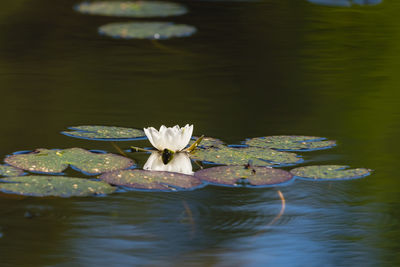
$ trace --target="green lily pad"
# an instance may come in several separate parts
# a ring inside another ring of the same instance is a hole
[[[250,162],[253,166],[285,166],[295,164],[302,162],[302,159],[293,153],[285,152],[278,151],[267,148],[247,147],[239,148],[220,146],[216,148],[202,149],[198,149],[191,153],[190,155],[192,159],[197,160],[203,161],[207,163],[210,163],[226,165],[244,165]]]
[[[111,184],[123,186],[135,189],[150,190],[174,191],[194,189],[199,187],[203,184],[201,180],[191,175],[187,175],[178,173],[159,171],[150,171],[134,169],[135,170],[126,170],[118,171],[102,174],[99,178]]]
[[[20,176],[24,174],[24,171],[22,169],[16,168],[12,166],[4,165],[0,165],[0,175],[3,176]]]
[[[316,166],[299,167],[289,171],[298,178],[316,180],[344,180],[361,178],[370,175],[371,169],[360,168],[352,169],[348,169],[347,170],[348,166],[340,165],[320,165]]]
[[[19,177],[13,177],[0,179],[0,191],[4,193],[15,194],[29,196],[45,197],[46,196],[66,197],[81,196],[86,196],[110,194],[114,192],[115,188],[104,182],[100,181],[94,181],[86,179],[58,176],[23,176]]]
[[[69,165],[76,170],[80,171],[88,175],[93,175],[116,170],[126,169],[134,166],[133,160],[125,157],[109,153],[103,154],[94,153],[80,148],[69,148],[71,149],[58,150],[38,149],[33,152],[25,154],[18,154],[7,157],[4,161],[8,164],[21,169],[33,172],[44,173],[62,173]]]
[[[104,25],[99,28],[99,33],[109,36],[113,38],[132,39],[167,39],[175,37],[186,37],[191,35],[196,32],[196,28],[188,25],[182,24],[176,24],[169,22],[130,22],[126,23],[112,23]]]
[[[331,148],[336,145],[335,141],[326,140],[326,138],[311,136],[292,136],[283,135],[279,136],[275,136],[259,137],[250,139],[244,142],[245,144],[250,146],[257,147],[265,147],[285,151],[311,151],[318,150],[327,149]]]
[[[224,145],[224,142],[219,139],[210,137],[203,137],[202,141],[200,143],[197,147],[198,148],[203,149],[219,147]],[[189,147],[196,141],[197,141],[199,137],[193,137],[191,141],[189,143]]]
[[[69,127],[70,131],[64,131],[60,133],[72,137],[83,139],[103,141],[127,141],[140,139],[144,139],[145,137],[144,131],[137,129],[120,127],[110,126],[91,126],[88,125],[84,126]]]
[[[216,185],[239,186],[256,186],[263,187],[274,186],[289,182],[293,178],[292,174],[288,172],[283,170],[266,167],[257,167],[249,166],[251,167],[237,166],[218,166],[197,171],[194,175],[202,180],[212,183]]]
[[[153,1],[117,1],[113,2],[109,1],[103,1],[99,2],[84,2],[76,6],[75,9],[79,12],[86,14],[95,15],[113,16],[124,17],[147,18],[154,17],[164,17],[168,16],[181,15],[187,13],[187,9],[182,5],[176,3]]]

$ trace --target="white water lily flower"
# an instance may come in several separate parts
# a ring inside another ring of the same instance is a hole
[[[189,156],[184,152],[179,153],[175,153],[172,159],[168,164],[164,164],[162,160],[162,155],[158,152],[152,152],[150,156],[145,164],[143,168],[144,170],[159,171],[164,171],[180,173],[191,175],[193,175],[192,165]]]
[[[160,151],[162,151],[165,149],[171,150],[173,152],[178,152],[183,150],[188,144],[191,138],[193,131],[193,125],[186,124],[185,127],[181,128],[177,125],[173,127],[167,127],[163,125],[161,126],[159,131],[152,127],[144,128],[144,131],[150,142],[154,147]]]

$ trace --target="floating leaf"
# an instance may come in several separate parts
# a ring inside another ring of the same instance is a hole
[[[293,178],[292,174],[288,172],[283,170],[266,167],[258,167],[230,166],[218,166],[197,171],[194,175],[202,180],[218,185],[251,186],[275,186],[289,181]]]
[[[210,137],[203,137],[203,138],[199,145],[198,144],[198,148],[204,149],[216,147],[222,146],[225,143],[219,139]],[[198,140],[199,137],[193,137],[191,141],[189,143],[189,147],[197,140]]]
[[[86,179],[58,176],[23,176],[21,177],[13,177],[0,179],[0,191],[4,193],[17,194],[21,195],[42,197],[49,196],[65,197],[80,196],[85,196],[109,194],[114,193],[115,188],[104,182],[100,181],[94,181]]]
[[[335,141],[326,140],[326,138],[311,136],[292,136],[282,135],[280,136],[275,136],[259,137],[250,139],[244,142],[247,145],[257,147],[266,147],[279,150],[286,151],[310,151],[326,149],[330,148],[336,145]]]
[[[191,154],[191,158],[197,160],[204,161],[217,164],[230,165],[243,165],[251,162],[252,165],[257,166],[284,166],[299,163],[303,160],[296,155],[297,154],[286,152],[282,152],[274,150],[267,148],[247,147],[241,148],[237,148],[222,146],[217,147],[219,148],[200,149],[196,150]]]
[[[376,5],[382,2],[382,0],[309,0],[307,1],[315,4],[333,6],[347,6],[347,7],[351,6],[355,4],[360,5]]]
[[[188,25],[182,24],[176,24],[169,22],[129,22],[127,23],[112,23],[104,25],[99,28],[99,33],[115,38],[130,39],[168,39],[174,37],[186,37],[191,35],[196,32],[196,28]]]
[[[22,169],[16,168],[12,166],[4,165],[0,165],[0,175],[3,176],[20,176],[24,174],[24,171]]]
[[[292,170],[290,172],[297,177],[305,179],[320,180],[327,180],[331,179],[333,180],[342,179],[346,180],[347,179],[352,179],[361,178],[366,176],[370,174],[371,170],[363,168],[349,169],[347,170],[348,166],[338,165],[321,165],[317,166],[313,166],[299,167]]]
[[[15,167],[33,172],[46,173],[61,173],[70,165],[75,169],[89,175],[99,174],[105,172],[129,168],[135,165],[132,160],[125,157],[109,153],[103,154],[94,153],[80,148],[69,148],[71,149],[58,150],[38,149],[33,152],[25,154],[18,154],[10,156],[5,159],[5,162]]]
[[[104,1],[100,2],[85,2],[77,5],[75,9],[79,12],[86,14],[97,15],[127,17],[147,18],[152,17],[163,17],[177,15],[181,15],[187,13],[187,9],[182,5],[174,3],[167,2],[149,1],[118,1],[114,2],[108,1]]]
[[[123,186],[136,189],[156,190],[171,191],[194,189],[202,185],[202,181],[192,175],[188,175],[170,172],[158,171],[152,171],[140,170],[136,169],[134,170],[125,170],[113,172],[102,174],[99,178],[111,184]]]
[[[110,126],[77,126],[67,128],[73,131],[64,131],[60,133],[72,137],[91,140],[106,141],[124,141],[135,140],[140,139],[145,137],[144,131],[137,129],[120,127]]]

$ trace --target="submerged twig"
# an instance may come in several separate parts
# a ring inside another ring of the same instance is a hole
[[[159,39],[152,39],[151,41],[154,46],[164,51],[164,52],[180,54],[182,55],[193,56],[194,54],[189,52],[175,49],[164,45],[157,40]]]
[[[277,192],[280,198],[281,202],[281,209],[279,213],[266,225],[267,228],[271,226],[278,221],[283,214],[284,214],[286,203],[286,201],[283,194],[279,189]],[[263,230],[261,230],[256,233],[256,236],[266,231],[265,229]]]
[[[128,157],[128,156],[117,144],[113,141],[111,141],[111,145],[123,156]]]
[[[192,228],[192,233],[191,231],[192,236],[192,238],[195,232],[195,221],[194,221],[192,212],[189,206],[185,200],[182,200],[183,205],[185,209],[185,211],[188,217],[189,223],[191,224]]]
[[[191,152],[200,144],[204,137],[204,135],[203,135],[197,139],[190,147],[183,151],[185,151],[189,153]]]
[[[274,219],[268,224],[267,225],[267,226],[271,226],[272,225],[277,221],[278,221],[280,217],[284,214],[285,208],[285,204],[286,202],[283,194],[279,189],[277,192],[281,200],[281,206],[282,204],[281,209],[278,215],[276,215]]]
[[[192,161],[201,169],[205,168],[196,160]]]
[[[133,153],[134,152],[140,152],[138,151],[143,152],[154,152],[154,150],[146,149],[132,146],[130,147]]]

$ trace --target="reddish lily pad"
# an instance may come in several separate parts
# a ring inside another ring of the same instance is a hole
[[[288,182],[292,180],[293,176],[292,174],[288,172],[283,170],[266,167],[255,167],[251,166],[247,167],[241,166],[219,166],[196,171],[195,176],[203,180],[216,185],[237,186],[257,186],[262,187],[275,186],[283,184]]]
[[[240,148],[232,147],[220,146],[216,148],[203,149],[199,149],[194,151],[190,155],[192,159],[197,160],[203,161],[207,163],[211,163],[225,165],[244,165],[250,162],[253,166],[285,166],[299,163],[303,160],[293,153],[284,152],[273,150],[268,148],[246,147]]]
[[[94,181],[86,179],[58,176],[23,176],[19,177],[13,177],[0,179],[0,191],[4,193],[29,196],[44,197],[50,196],[61,197],[88,196],[110,194],[114,192],[115,188],[104,182],[100,181]]]
[[[7,177],[16,176],[21,176],[25,173],[24,172],[22,169],[16,168],[12,166],[6,165],[0,165],[0,175],[3,176],[9,176]]]
[[[10,165],[28,171],[40,173],[62,173],[69,165],[75,169],[89,175],[93,175],[111,171],[130,168],[134,166],[134,161],[128,158],[110,153],[102,154],[94,153],[84,149],[78,148],[71,148],[69,149],[60,150],[38,149],[30,153],[22,154],[18,154],[10,156],[5,159],[5,162]]]
[[[352,169],[348,169],[348,166],[340,165],[316,165],[318,166],[313,166],[299,167],[289,171],[298,178],[306,179],[311,180],[345,180],[361,178],[370,175],[371,171],[370,169],[360,168]]]
[[[187,13],[187,9],[182,5],[176,3],[156,1],[102,1],[100,2],[84,2],[76,6],[75,8],[77,11],[85,14],[96,15],[110,16],[125,17],[148,18],[153,17],[163,17],[177,15],[181,15]]]
[[[64,131],[60,133],[72,137],[83,139],[102,141],[128,141],[140,139],[144,139],[145,135],[143,130],[130,128],[110,126],[95,126],[87,125],[83,126],[68,127],[72,131]]]
[[[171,172],[157,171],[151,171],[135,169],[136,170],[126,170],[118,171],[102,174],[99,178],[105,181],[110,184],[123,186],[135,189],[163,191],[169,191],[190,190],[195,189],[199,187],[203,184],[201,180],[191,175],[187,175],[178,173]]]
[[[99,33],[109,36],[113,38],[122,39],[169,39],[175,37],[187,37],[192,35],[197,31],[195,27],[183,24],[175,24],[171,22],[129,22],[127,23],[112,23],[104,25],[99,28]]]
[[[336,141],[327,140],[323,137],[307,136],[294,136],[282,135],[280,136],[275,136],[259,137],[250,139],[246,141],[245,140],[245,144],[253,147],[258,147],[275,149],[283,151],[311,151],[318,150],[327,149],[331,148],[336,145]]]

